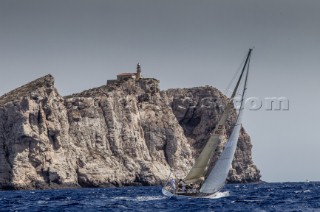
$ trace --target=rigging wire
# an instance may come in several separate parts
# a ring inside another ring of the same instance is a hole
[[[243,60],[237,69],[234,75],[233,76],[233,77],[229,83],[226,89],[225,88],[225,93],[227,97],[231,91],[232,93],[231,87],[233,87],[236,81],[236,79],[240,78],[238,77],[245,62],[246,58],[246,55]]]
[[[245,79],[242,86],[243,86],[242,95],[241,95],[242,97],[240,106],[238,116],[237,114],[237,119],[235,120],[238,120],[240,113],[240,111],[244,109],[243,106],[244,108],[245,94],[247,89],[248,83],[249,70],[251,55],[251,51],[246,65],[247,66],[246,69],[246,74]],[[252,49],[251,50],[252,52]]]

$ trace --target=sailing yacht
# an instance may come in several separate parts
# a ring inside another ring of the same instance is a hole
[[[171,181],[171,187],[168,182],[162,189],[162,193],[166,196],[170,197],[175,196],[204,197],[214,196],[225,184],[232,162],[237,145],[241,127],[241,123],[244,107],[244,102],[247,86],[249,71],[249,66],[252,50],[253,49],[249,49],[239,77],[236,83],[230,98],[220,119],[205,146],[196,160],[193,166],[184,179],[178,182],[182,184],[183,189],[176,189],[174,184]],[[232,129],[231,135],[226,143],[225,142],[224,148],[218,159],[211,170],[209,170],[209,166],[214,155],[216,149],[225,129],[225,125],[233,106],[233,100],[239,92],[241,97],[239,110],[236,121]]]

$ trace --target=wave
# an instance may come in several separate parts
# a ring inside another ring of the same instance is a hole
[[[217,192],[212,195],[211,195],[205,198],[213,199],[217,199],[226,197],[230,196],[230,192],[228,191],[224,191],[226,192]]]
[[[164,196],[139,196],[135,197],[116,197],[111,200],[118,201],[118,200],[133,201],[141,202],[148,201],[154,201],[161,200],[167,198]]]

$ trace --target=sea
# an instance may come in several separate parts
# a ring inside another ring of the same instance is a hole
[[[161,192],[161,187],[154,186],[136,187],[106,188],[93,188],[50,190],[10,191],[0,191],[0,211],[82,211],[86,212],[91,211],[192,211],[320,211],[320,182],[306,182],[294,183],[269,183],[247,184],[228,184],[213,198],[185,198],[181,199],[164,197]]]

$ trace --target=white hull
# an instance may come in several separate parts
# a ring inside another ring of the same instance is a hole
[[[191,195],[175,194],[169,191],[164,188],[162,188],[162,194],[167,197],[172,198],[170,197],[181,198],[213,198],[217,197],[217,193],[218,193],[220,192],[212,193],[214,194],[200,195],[199,194]]]

